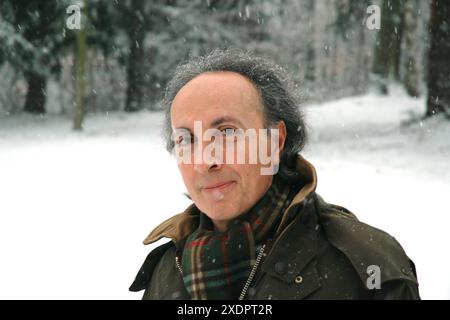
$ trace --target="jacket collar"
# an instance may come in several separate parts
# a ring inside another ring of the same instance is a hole
[[[144,244],[147,245],[155,242],[162,238],[169,238],[175,243],[177,243],[192,233],[198,227],[200,213],[199,209],[192,203],[185,211],[174,216],[165,221],[158,226],[148,235],[144,241]],[[298,155],[296,166],[296,170],[300,173],[299,179],[303,185],[290,204],[283,215],[281,225],[287,218],[287,214],[291,208],[300,204],[303,203],[308,196],[313,194],[317,185],[317,176],[314,166],[300,155]]]

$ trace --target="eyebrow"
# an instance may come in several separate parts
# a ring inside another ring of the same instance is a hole
[[[235,118],[231,116],[224,116],[220,117],[211,122],[211,127],[216,127],[226,122],[229,122],[234,123],[240,126],[240,127],[245,128],[245,127],[242,123],[242,122]]]
[[[231,116],[222,116],[214,120],[210,123],[210,127],[217,127],[222,124],[227,122],[232,123],[234,123],[243,128],[245,128],[245,127],[241,121]],[[185,127],[179,127],[174,129],[177,130],[183,129],[188,131],[192,133],[192,132],[189,128]]]

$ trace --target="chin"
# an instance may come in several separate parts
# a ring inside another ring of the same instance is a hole
[[[236,210],[230,210],[232,211],[226,210],[225,212],[225,206],[221,205],[216,205],[212,207],[207,208],[210,210],[206,211],[201,211],[205,212],[210,219],[220,221],[225,221],[230,220],[240,215],[239,214]]]

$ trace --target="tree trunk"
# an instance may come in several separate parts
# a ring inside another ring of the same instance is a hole
[[[355,64],[357,69],[353,68],[351,70],[351,80],[350,84],[357,89],[353,92],[359,94],[366,92],[368,83],[370,68],[368,68],[367,46],[366,37],[366,26],[358,28],[357,33],[349,47],[354,50],[349,57],[356,56]],[[369,0],[359,2],[351,1],[350,4],[353,14],[355,22],[365,21],[367,7],[371,4]],[[349,62],[350,66],[353,63]]]
[[[31,72],[26,74],[26,79],[28,84],[28,88],[26,97],[26,101],[24,107],[24,111],[31,113],[38,114],[43,114],[46,112],[45,107],[46,95],[45,90],[46,92],[46,84],[47,80],[46,77],[33,72]]]
[[[306,43],[306,60],[305,75],[305,79],[309,84],[309,85],[313,86],[316,80],[316,54],[314,46],[314,38],[315,28],[313,23],[311,21],[310,29],[307,31],[312,35]],[[313,0],[307,0],[305,6],[307,11],[310,16],[314,18],[315,8],[315,4]]]
[[[145,33],[143,17],[144,13],[143,10],[145,2],[141,0],[131,0],[131,10],[132,22],[129,31],[130,49],[127,74],[128,82],[125,111],[130,112],[141,110],[143,106],[144,72],[145,71],[144,64],[144,43]]]
[[[400,80],[400,68],[401,46],[403,31],[402,10],[403,12],[403,0],[383,0],[381,15],[381,30],[379,30],[376,42],[375,49],[373,69],[373,73],[378,76],[380,88],[383,93],[387,93],[386,79],[393,78],[396,80]]]
[[[413,97],[417,97],[420,95],[419,90],[419,77],[417,63],[417,54],[419,49],[417,43],[418,36],[417,31],[418,15],[417,11],[419,6],[418,0],[405,0],[404,23],[405,51],[406,58],[405,61],[405,73],[403,81],[408,94]]]
[[[392,4],[393,18],[394,32],[392,35],[392,50],[391,55],[392,63],[391,61],[392,66],[392,70],[391,72],[395,80],[399,82],[401,81],[400,68],[401,70],[401,46],[402,42],[404,25],[403,16],[404,4],[403,0],[392,0],[393,6]]]
[[[76,102],[74,116],[73,130],[82,130],[82,126],[84,117],[85,109],[85,102],[86,72],[85,68],[86,60],[87,49],[86,40],[85,20],[82,20],[82,24],[81,29],[77,31],[76,39],[77,41],[75,60],[75,82],[76,80],[75,89],[75,100]],[[82,17],[85,19],[86,5],[84,0],[82,11]]]
[[[429,56],[428,93],[426,117],[445,112],[450,116],[450,28],[449,20],[450,14],[450,1],[446,0],[433,0],[432,3],[430,24],[431,38],[431,42]]]

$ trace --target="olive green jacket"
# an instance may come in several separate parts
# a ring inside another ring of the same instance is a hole
[[[297,169],[303,181],[303,186],[284,213],[283,218],[294,216],[283,230],[268,244],[265,255],[247,292],[244,299],[419,299],[418,285],[415,267],[398,242],[389,234],[361,222],[349,211],[342,207],[326,203],[316,192],[317,179],[314,167],[299,155]],[[181,272],[176,263],[176,256],[180,256],[183,241],[198,225],[199,210],[193,204],[182,213],[175,216],[164,222],[150,233],[143,243],[150,244],[164,237],[172,240],[150,252],[130,288],[131,291],[146,290],[142,299],[191,299],[184,286]]]

